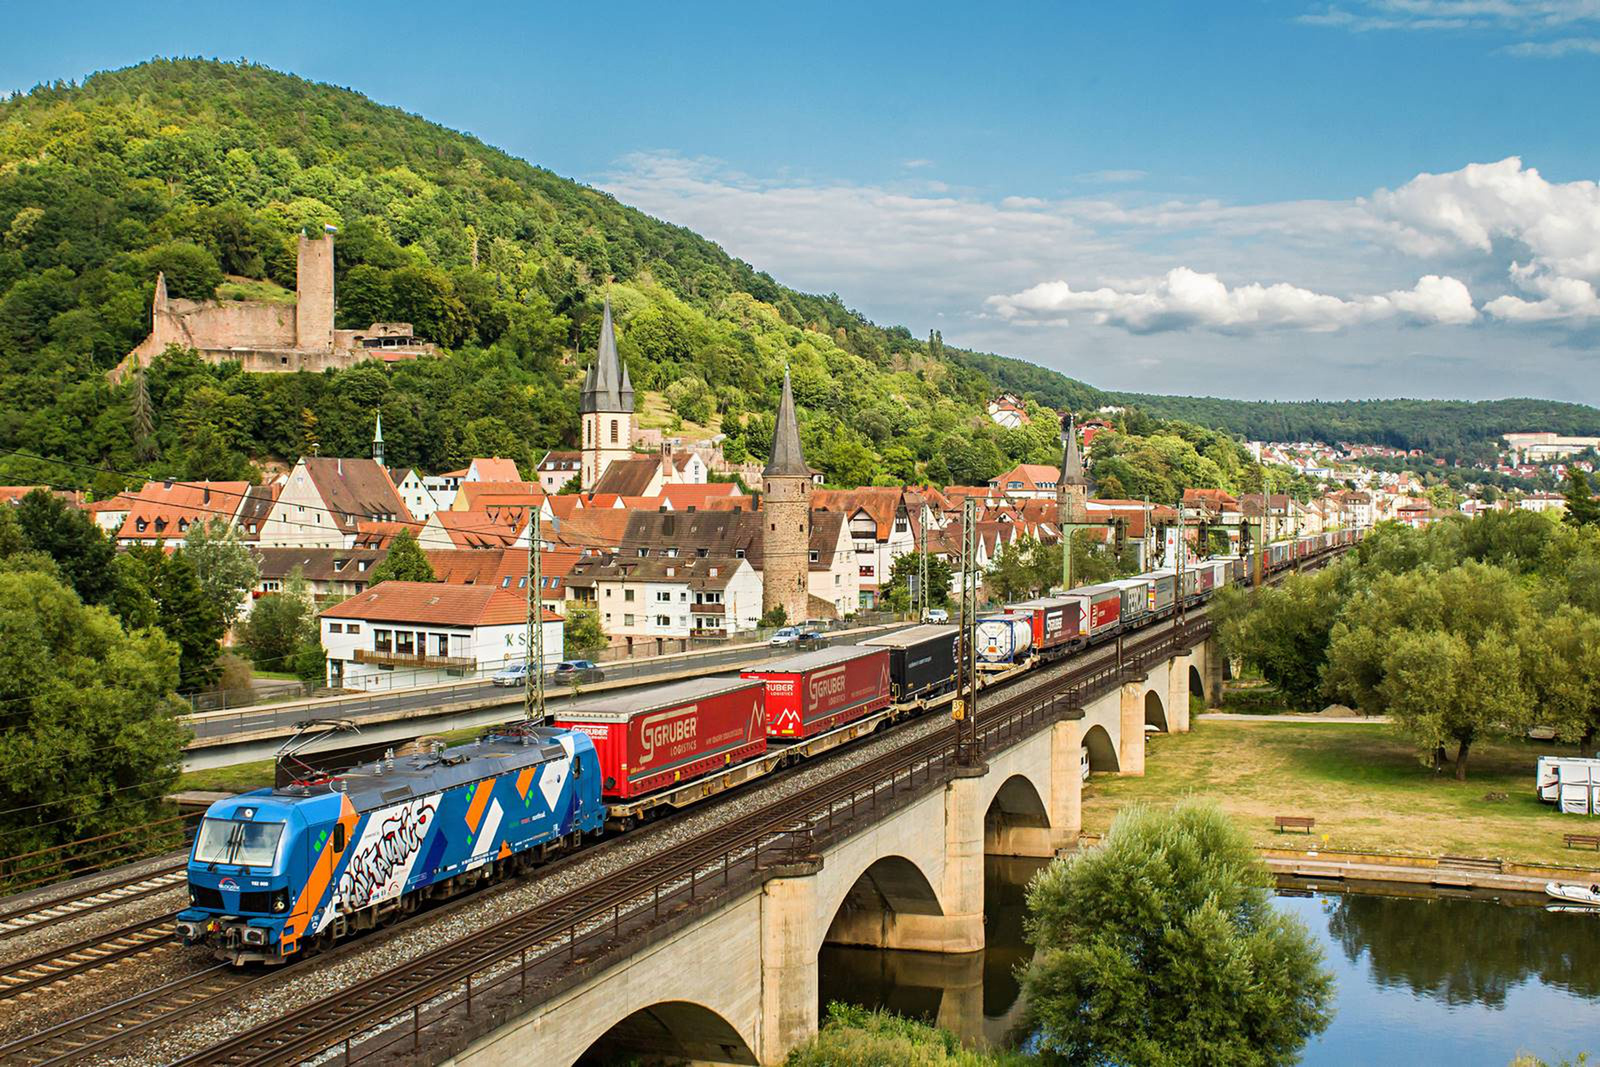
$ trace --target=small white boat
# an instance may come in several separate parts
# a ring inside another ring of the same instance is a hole
[[[1550,882],[1545,886],[1547,895],[1555,899],[1572,903],[1593,906],[1600,906],[1600,884],[1583,885],[1577,884]]]

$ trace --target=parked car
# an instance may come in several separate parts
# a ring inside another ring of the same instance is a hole
[[[516,687],[525,686],[528,678],[528,671],[526,663],[515,663],[507,666],[490,677],[491,684],[495,686]]]
[[[800,632],[799,627],[781,627],[769,640],[769,645],[775,647],[787,646],[796,644],[799,638]]]
[[[604,681],[604,672],[591,660],[569,660],[559,662],[552,673],[552,677],[555,682],[569,684],[574,682],[588,684]]]
[[[824,634],[816,630],[804,630],[799,633],[795,643],[797,648],[801,650],[814,650],[828,647],[829,642]]]
[[[947,624],[949,621],[949,614],[947,610],[942,608],[932,608],[927,611],[924,617],[923,622],[931,624]]]

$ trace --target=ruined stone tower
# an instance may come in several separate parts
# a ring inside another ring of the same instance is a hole
[[[1088,495],[1088,481],[1084,473],[1083,464],[1074,420],[1069,414],[1062,423],[1063,455],[1061,474],[1057,484],[1058,522],[1062,527],[1085,524],[1089,521],[1086,506]]]
[[[580,487],[586,492],[592,489],[611,462],[632,458],[632,428],[634,393],[626,366],[621,364],[617,352],[611,305],[607,295],[595,361],[588,368],[580,397],[582,444]]]
[[[763,612],[782,606],[789,622],[798,623],[809,615],[808,589],[812,470],[804,463],[789,376],[786,368],[770,459],[763,471]]]
[[[298,239],[296,330],[295,347],[301,351],[332,352],[334,345],[334,240],[331,231],[313,239],[302,232]]]

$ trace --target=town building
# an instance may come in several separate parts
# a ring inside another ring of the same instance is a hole
[[[763,613],[781,612],[788,621],[797,622],[810,617],[808,565],[810,546],[811,498],[815,473],[804,461],[789,373],[786,367],[769,461],[763,471]]]
[[[611,463],[632,459],[632,436],[634,405],[634,393],[627,367],[618,358],[611,305],[608,295],[605,301],[595,360],[588,367],[580,395],[580,413],[582,433],[582,449],[580,465],[580,488],[593,492]]]
[[[548,494],[553,495],[562,491],[568,484],[581,477],[582,453],[578,451],[549,451],[536,467],[536,477],[542,489]]]
[[[988,402],[987,410],[990,417],[995,423],[1005,428],[1012,429],[1029,424],[1031,420],[1026,411],[1022,400],[1013,393],[1005,392]]]
[[[260,564],[260,573],[252,600],[283,591],[294,572],[298,569],[314,601],[319,603],[345,599],[365,591],[370,583],[370,574],[388,555],[387,549],[343,548],[256,547],[253,551]]]
[[[128,509],[117,535],[118,544],[125,546],[137,544],[154,545],[164,541],[181,541],[192,526],[214,518],[233,524],[251,486],[247,481],[203,481],[187,482],[166,480],[148,482],[136,492],[122,495],[128,497]]]
[[[1565,497],[1560,493],[1540,492],[1526,494],[1518,501],[1517,506],[1522,510],[1541,513],[1552,512],[1559,514],[1564,514],[1567,506]]]
[[[327,684],[334,689],[373,690],[447,683],[481,675],[529,660],[527,598],[493,586],[391,581],[379,584],[320,613],[321,642],[327,653]],[[563,656],[564,625],[560,616],[542,610],[543,667],[551,666]]]
[[[1058,527],[1064,532],[1071,527],[1088,522],[1086,506],[1089,490],[1089,484],[1084,470],[1075,423],[1069,415],[1063,430],[1063,458],[1056,490],[1056,497],[1058,505]]]
[[[386,468],[371,459],[303,457],[289,473],[259,532],[257,543],[264,548],[276,546],[350,548],[356,543],[361,522],[409,522],[413,521]]]
[[[578,559],[565,578],[567,597],[574,602],[594,606],[603,632],[617,645],[634,651],[666,652],[666,642],[699,637],[721,638],[757,628],[762,611],[764,583],[747,559],[712,557],[667,558],[619,555]]]
[[[1016,500],[1054,500],[1057,495],[1057,486],[1060,474],[1060,468],[1042,464],[1020,464],[989,482],[989,486],[1007,499]]]

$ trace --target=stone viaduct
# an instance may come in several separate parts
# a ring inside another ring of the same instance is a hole
[[[1143,775],[1147,724],[1172,732],[1188,731],[1191,691],[1213,703],[1220,695],[1223,663],[1212,639],[1133,673],[1123,672],[1121,683],[1003,746],[990,746],[984,765],[964,769],[946,784],[820,850],[799,868],[738,893],[679,929],[536,1004],[524,1003],[458,1053],[449,1063],[488,1065],[626,1062],[631,1056],[702,1063],[775,1064],[818,1028],[818,956],[824,942],[942,953],[958,971],[984,946],[984,857],[1049,857],[1078,846],[1083,750],[1094,774]],[[975,979],[970,993],[940,1007],[941,1018],[982,1011],[981,988]]]

